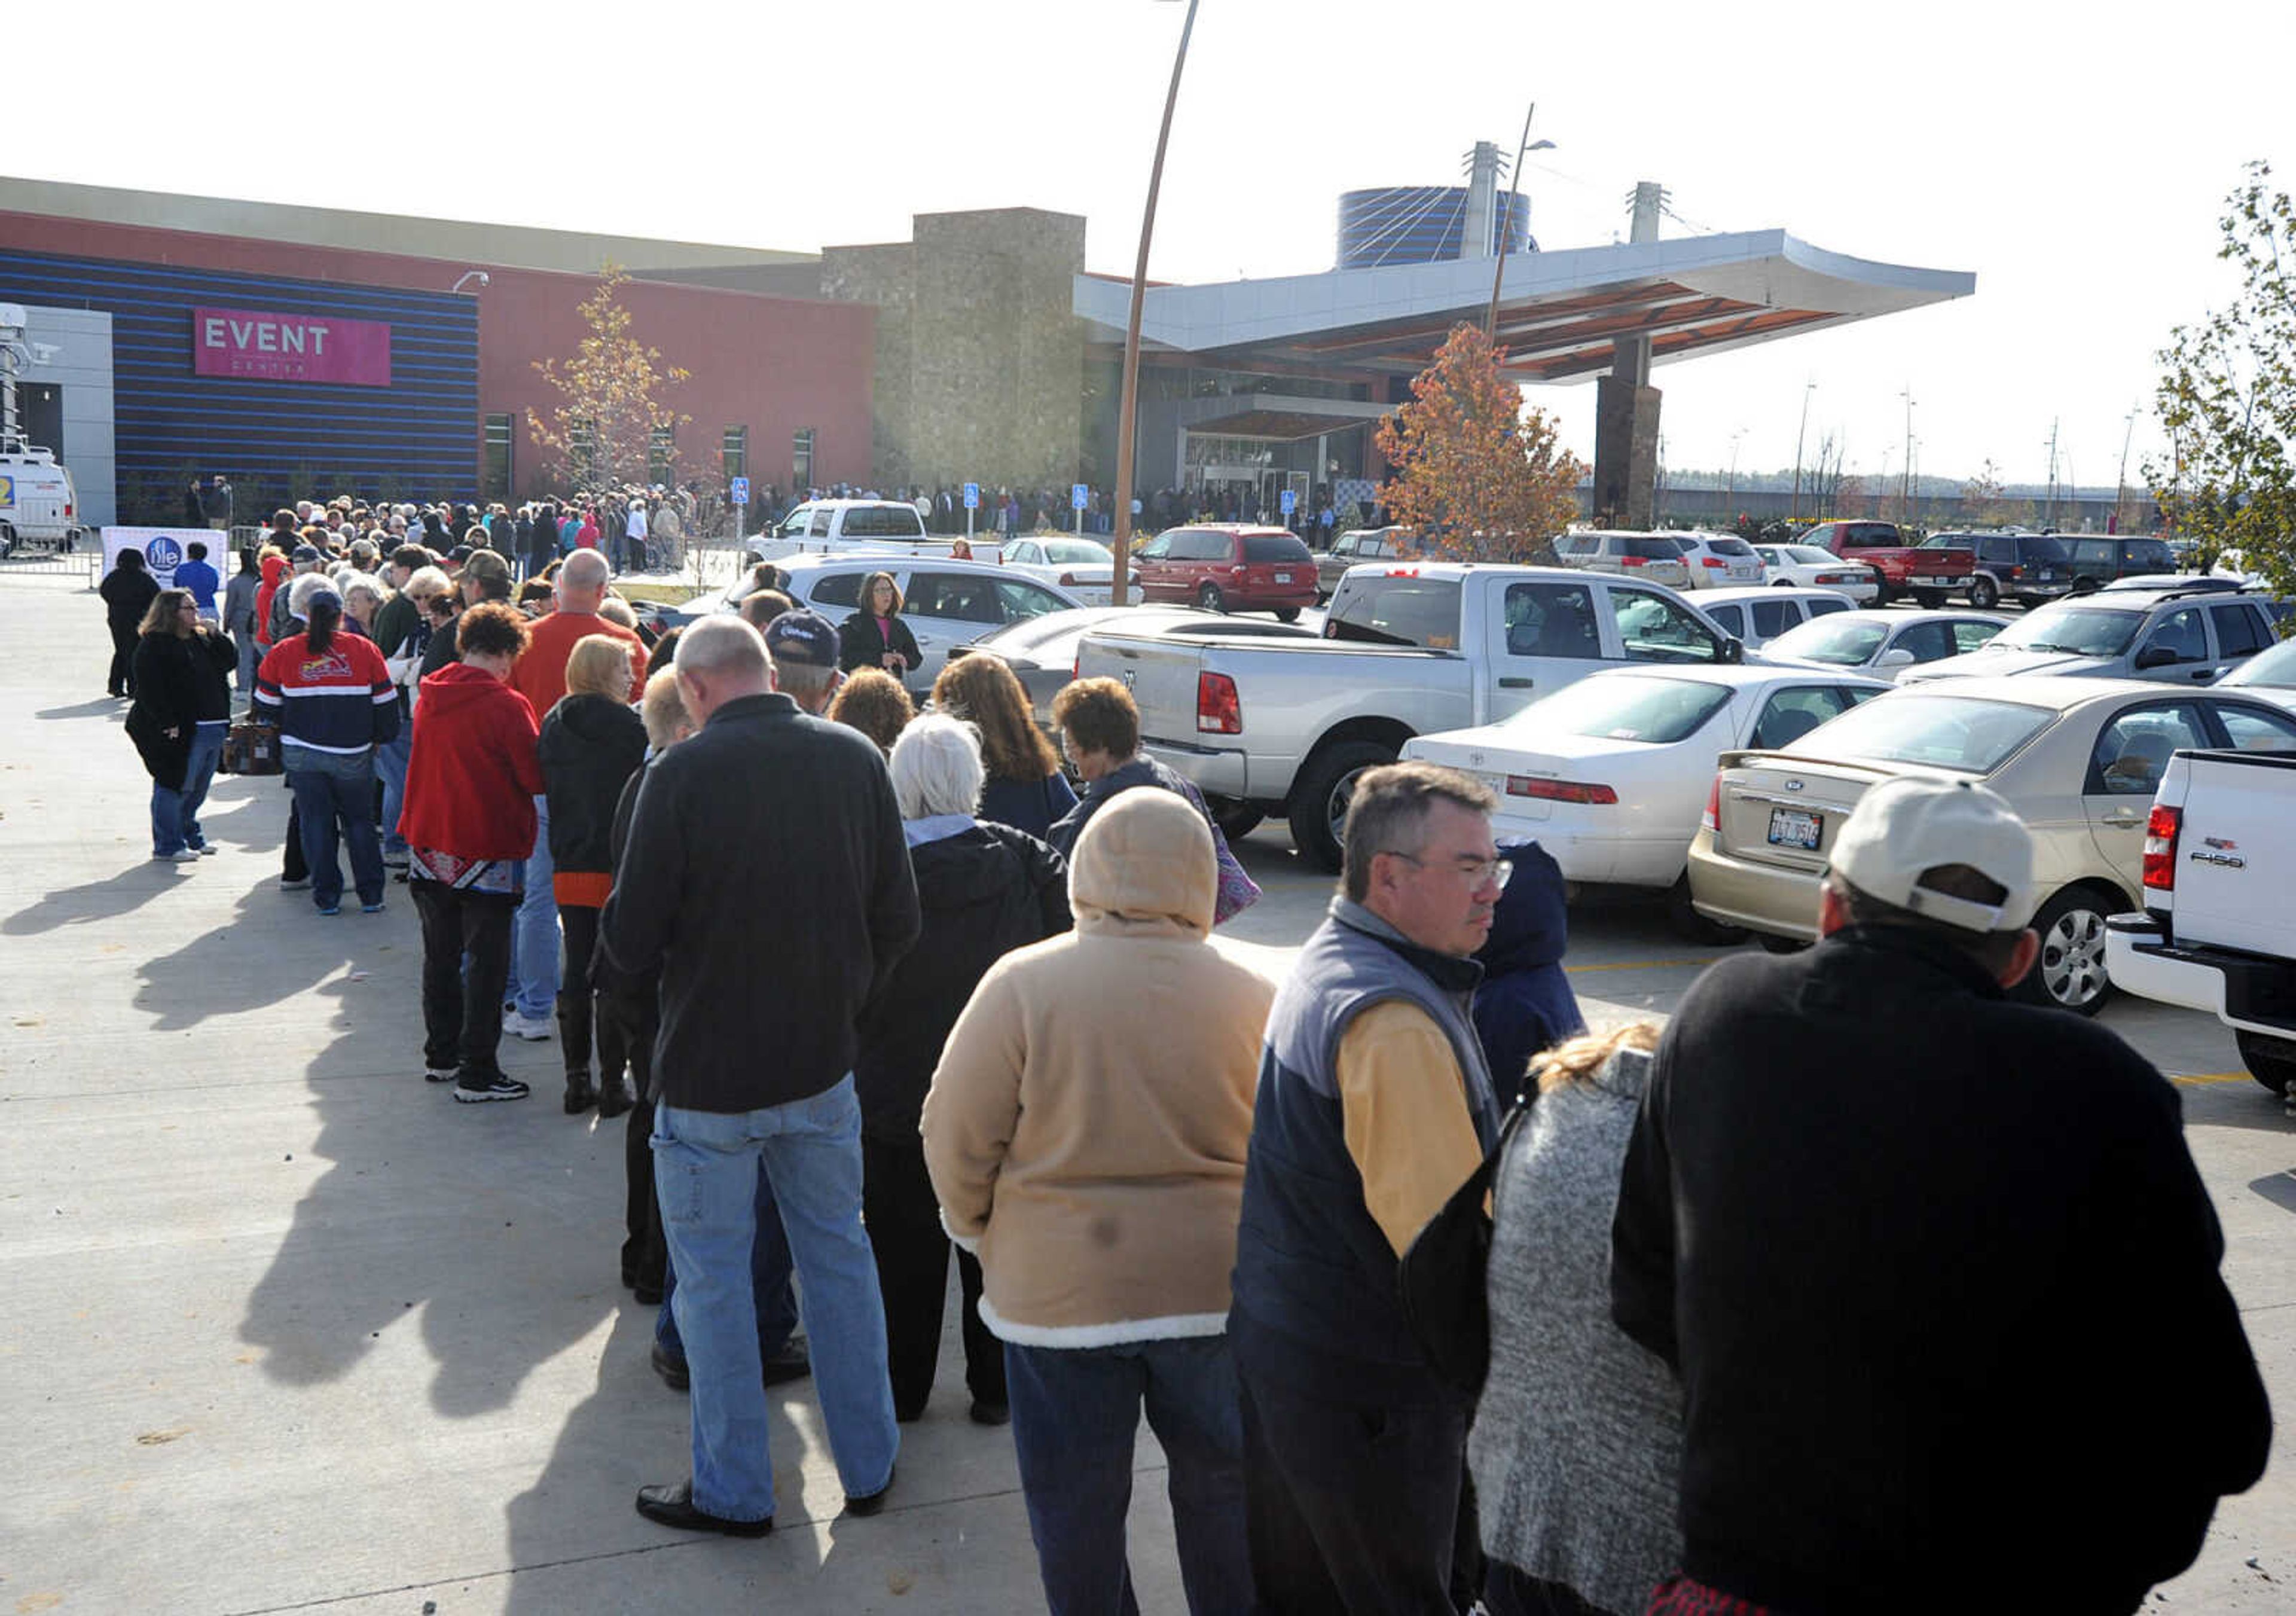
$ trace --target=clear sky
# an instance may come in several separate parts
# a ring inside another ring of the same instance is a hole
[[[2280,185],[2296,186],[2287,70],[2296,55],[2296,0],[2188,0],[2173,7],[1936,0],[1919,7],[1808,3],[1546,6],[1504,0],[1202,0],[1167,170],[1151,275],[1199,282],[1315,272],[1332,264],[1338,194],[1364,185],[1454,183],[1475,139],[1513,148],[1529,101],[1553,150],[1525,168],[1533,232],[1550,248],[1622,237],[1632,183],[1662,181],[1681,218],[1666,234],[1783,226],[1817,246],[1872,259],[1976,272],[1973,299],[1657,370],[1669,465],[1789,468],[1807,382],[1810,439],[1841,434],[1851,471],[1901,470],[1908,390],[1919,471],[1960,478],[1990,457],[2010,481],[2042,481],[2055,420],[2062,475],[2110,486],[2136,408],[2131,480],[2149,446],[2153,357],[2172,327],[2226,296],[2214,221],[2247,159],[2277,160]],[[498,0],[356,0],[327,6],[231,0],[184,7],[86,0],[24,17],[37,48],[16,54],[5,171],[32,177],[794,249],[906,238],[914,212],[1024,204],[1087,215],[1091,267],[1129,273],[1158,113],[1185,5],[1173,0],[858,0],[510,6]],[[1592,455],[1592,387],[1533,390],[1580,454]]]

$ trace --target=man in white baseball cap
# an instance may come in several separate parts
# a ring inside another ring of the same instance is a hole
[[[2218,1499],[2256,1482],[2270,1446],[2270,1412],[2239,1315],[2218,1274],[2223,1238],[2182,1136],[2177,1094],[2136,1051],[2092,1021],[2007,998],[2039,953],[2029,923],[2038,895],[2031,837],[2005,800],[1979,784],[1897,778],[1871,788],[1839,833],[1820,894],[1817,945],[1789,957],[1742,953],[1717,963],[1684,997],[1661,1040],[1626,1160],[1612,1232],[1611,1315],[1624,1332],[1676,1367],[1691,1408],[1680,1474],[1681,1572],[1655,1593],[1648,1616],[1688,1612],[2017,1611],[2127,1616],[2196,1557]]]

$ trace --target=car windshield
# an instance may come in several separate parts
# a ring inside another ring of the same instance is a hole
[[[1075,539],[1045,540],[1042,548],[1046,561],[1053,563],[1107,564],[1112,561],[1109,549],[1089,540]]]
[[[2117,657],[2128,648],[2146,619],[2142,610],[2116,610],[2082,604],[2067,603],[2043,607],[2030,612],[1990,642],[1995,647],[2098,657]]]
[[[1784,750],[1799,755],[1906,763],[1980,775],[1988,774],[2057,718],[2054,710],[1996,700],[1901,692],[1864,702]]]
[[[1527,706],[1505,720],[1500,727],[1513,733],[1541,732],[1655,744],[1669,744],[1684,740],[1700,728],[1730,700],[1730,686],[1704,681],[1673,677],[1620,674],[1583,679]]]
[[[1824,565],[1837,562],[1840,559],[1831,553],[1816,546],[1797,545],[1784,547],[1783,553],[1792,563]]]
[[[2247,685],[2296,690],[2296,640],[2284,640],[2252,657],[2219,682],[2222,685]]]
[[[1384,576],[1360,570],[1349,573],[1329,609],[1324,632],[1325,638],[1394,645],[1414,645],[1441,651],[1457,651],[1462,605],[1460,583],[1454,579],[1423,578],[1410,574]]]
[[[1726,536],[1705,540],[1708,548],[1716,554],[1738,558],[1751,556],[1755,552],[1742,539]]]
[[[1842,621],[1813,620],[1806,622],[1767,642],[1762,648],[1764,656],[1774,655],[1846,667],[1865,665],[1878,652],[1888,634],[1887,625],[1868,619]]]

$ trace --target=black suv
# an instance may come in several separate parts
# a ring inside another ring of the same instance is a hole
[[[2058,539],[2070,554],[2076,592],[2082,592],[2132,575],[2174,574],[2179,570],[2175,555],[2164,540],[2155,537],[2103,537],[2058,535]]]
[[[2073,592],[2075,577],[2072,558],[2060,537],[2039,534],[1976,532],[1943,532],[1924,538],[1921,547],[1968,548],[1974,554],[1976,568],[1965,594],[1971,607],[1989,611],[2005,595],[2029,608]]]

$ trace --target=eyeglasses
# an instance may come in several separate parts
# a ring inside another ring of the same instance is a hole
[[[1501,858],[1489,859],[1461,857],[1448,867],[1468,879],[1471,890],[1480,890],[1488,882],[1503,891],[1510,881],[1513,867],[1511,860]],[[1422,868],[1435,867],[1418,857],[1398,849],[1383,849],[1386,853]]]

